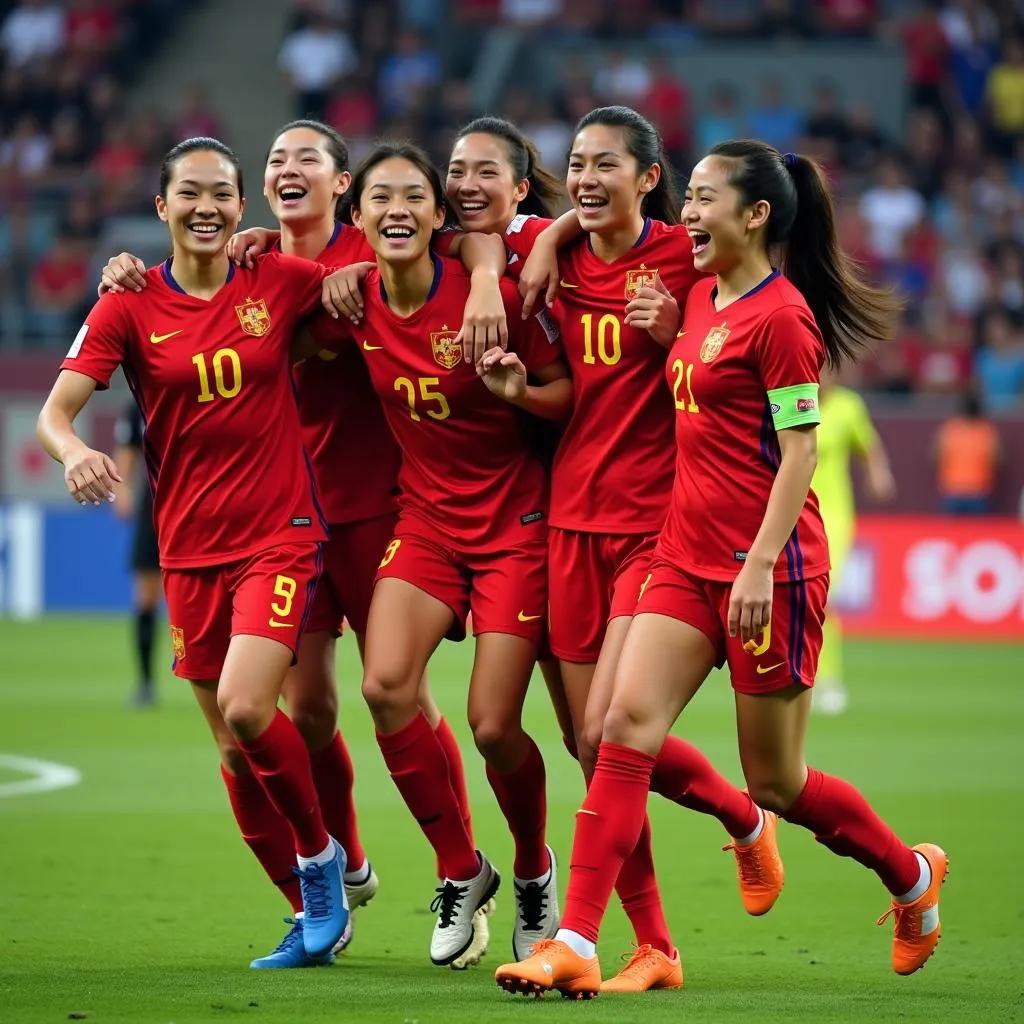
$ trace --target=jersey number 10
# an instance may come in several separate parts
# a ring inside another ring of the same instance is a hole
[[[236,397],[240,392],[242,384],[242,376],[240,360],[236,351],[230,348],[223,348],[216,351],[211,358],[216,395],[228,399]],[[193,355],[192,360],[198,371],[200,390],[198,398],[199,403],[211,402],[216,397],[210,386],[210,377],[204,353]]]

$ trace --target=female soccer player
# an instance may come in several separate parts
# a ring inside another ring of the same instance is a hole
[[[894,303],[859,280],[836,242],[831,197],[820,168],[805,156],[782,155],[765,143],[742,140],[719,144],[693,169],[683,210],[697,268],[716,275],[694,286],[666,368],[676,416],[677,472],[671,507],[623,649],[594,777],[577,823],[565,914],[556,940],[539,944],[530,960],[498,968],[498,984],[512,991],[558,990],[584,998],[600,990],[597,932],[618,871],[641,833],[652,770],[669,729],[715,664],[729,663],[734,688],[741,761],[749,790],[759,804],[812,831],[819,842],[874,869],[892,894],[895,923],[893,966],[900,975],[915,972],[931,955],[939,938],[938,891],[947,871],[946,854],[931,843],[910,849],[881,821],[853,785],[805,766],[803,746],[828,584],[828,546],[810,483],[815,463],[818,377],[824,360],[836,366],[868,338],[884,337],[893,325]],[[784,276],[773,268],[768,254],[782,244]]]
[[[817,498],[828,541],[830,564],[830,588],[837,591],[853,545],[855,529],[855,513],[851,467],[852,458],[856,456],[863,466],[866,489],[876,501],[889,501],[895,494],[895,484],[885,449],[872,422],[866,403],[858,393],[837,383],[833,372],[822,373],[819,396],[821,421],[817,428],[817,462],[811,487]],[[848,699],[843,679],[842,630],[839,616],[833,607],[823,624],[823,635],[813,699],[814,710],[834,716],[845,711]]]
[[[345,320],[325,320],[316,336],[321,343],[341,331],[358,344],[402,454],[400,520],[379,569],[368,621],[363,691],[377,727],[378,741],[392,777],[447,872],[432,908],[439,913],[431,943],[431,961],[442,966],[460,958],[473,939],[473,912],[488,902],[500,883],[496,870],[473,846],[448,777],[443,752],[416,701],[417,683],[430,656],[444,637],[462,638],[470,610],[477,642],[468,700],[469,720],[491,784],[515,841],[515,874],[524,886],[533,881],[544,890],[538,916],[518,915],[514,935],[516,956],[554,930],[558,917],[554,858],[545,843],[545,773],[539,749],[521,726],[521,709],[544,626],[546,603],[547,486],[544,471],[521,443],[512,404],[547,419],[566,416],[573,392],[557,346],[550,344],[533,321],[523,325],[514,284],[502,282],[512,335],[509,353],[492,348],[478,367],[465,362],[458,332],[470,280],[458,263],[433,255],[429,243],[446,218],[440,177],[419,150],[410,145],[380,145],[363,162],[352,185],[353,220],[375,251],[377,267],[366,280],[364,317],[357,330]],[[527,385],[526,368],[540,384]]]
[[[649,572],[655,541],[668,509],[674,471],[672,451],[673,405],[662,383],[664,357],[679,328],[679,307],[699,277],[684,229],[679,226],[679,202],[655,128],[629,107],[592,110],[578,123],[569,158],[567,188],[584,235],[558,251],[557,298],[551,309],[560,331],[574,379],[576,402],[553,466],[549,568],[551,648],[561,662],[584,770],[590,778],[615,670],[635,606]],[[719,775],[700,751],[676,737],[669,737],[660,753],[652,788],[680,804],[718,817],[733,839],[743,903],[751,914],[766,914],[780,893],[784,874],[775,843],[775,817],[761,813],[748,796]],[[639,845],[615,885],[636,933],[639,951],[618,977],[606,983],[606,990],[633,991],[682,985],[682,967],[661,908],[652,860],[649,827],[645,824]],[[541,256],[549,238],[560,239],[560,224],[536,242],[534,256]]]
[[[378,562],[393,534],[397,513],[397,479],[400,456],[361,358],[352,346],[336,352],[325,350],[298,365],[294,371],[304,443],[311,460],[329,535],[323,554],[323,571],[301,642],[297,664],[290,671],[283,690],[288,713],[306,741],[325,823],[347,852],[346,890],[352,911],[373,898],[379,884],[360,843],[354,802],[352,762],[337,726],[336,639],[346,618],[363,652],[367,614]],[[313,120],[298,120],[281,127],[270,145],[264,173],[264,193],[280,225],[280,234],[252,228],[233,237],[227,251],[260,252],[269,247],[337,269],[374,258],[361,231],[337,221],[338,206],[351,181],[347,146],[335,129]],[[462,761],[456,738],[429,695],[424,678],[421,704],[444,749],[467,826],[471,828]],[[277,874],[274,867],[288,852],[289,837],[283,822],[267,817],[249,821],[244,834],[261,838],[252,846],[273,881]],[[116,289],[143,287],[144,267],[128,254],[120,254],[104,270],[104,283]],[[300,933],[292,927],[276,952],[256,962],[262,967],[306,966]],[[243,816],[251,805],[252,776],[228,777],[232,802]],[[479,266],[483,263],[475,235],[465,246],[464,261]],[[475,281],[495,281],[502,267],[484,267]],[[479,921],[475,944],[486,950],[486,920]],[[252,265],[256,255],[247,255],[244,263]],[[342,944],[351,940],[351,926]],[[264,802],[256,808],[272,811]]]
[[[177,676],[189,680],[232,776],[251,772],[292,833],[299,867],[281,864],[282,873],[298,875],[303,915],[298,925],[307,957],[328,960],[348,921],[344,884],[345,853],[326,831],[314,787],[308,754],[296,727],[276,708],[285,677],[298,645],[320,572],[324,526],[306,456],[289,376],[291,339],[299,319],[320,306],[322,267],[278,254],[265,255],[253,269],[234,269],[224,249],[244,210],[242,175],[234,154],[217,140],[201,138],[181,142],[164,158],[156,207],[174,242],[171,259],[147,272],[144,292],[106,295],[95,305],[74,341],[39,418],[39,437],[47,451],[64,465],[68,490],[82,504],[112,500],[119,475],[110,457],[88,448],[74,432],[73,422],[96,388],[105,388],[120,363],[146,422],[144,445],[151,483]]]

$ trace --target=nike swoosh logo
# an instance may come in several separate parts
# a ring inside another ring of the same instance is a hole
[[[362,348],[366,351],[371,351],[382,350],[383,346],[370,345],[368,341],[364,340]]]
[[[686,335],[687,332],[684,330],[680,330],[675,337],[680,338]]]
[[[526,615],[524,611],[520,611],[518,615],[518,620],[521,622],[527,622],[536,620],[542,618],[541,614],[533,615]]]
[[[780,662],[766,667],[759,665],[756,666],[756,670],[757,674],[765,674],[785,664],[785,662]]]
[[[293,628],[291,623],[277,621],[272,618],[268,620],[270,627],[277,628]]]
[[[571,289],[578,289],[580,286],[577,284],[573,284],[566,281],[563,278],[560,282],[560,286],[564,288]]]
[[[151,332],[149,340],[153,344],[158,344],[175,336],[183,332],[181,330],[177,330],[166,334],[158,335],[154,332]]]

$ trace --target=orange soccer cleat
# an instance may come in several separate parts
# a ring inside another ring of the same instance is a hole
[[[926,891],[910,904],[902,904],[893,900],[889,910],[876,922],[881,925],[893,914],[895,923],[892,956],[893,968],[897,974],[908,975],[923,967],[925,963],[934,952],[941,936],[938,906],[939,891],[948,873],[948,857],[938,845],[925,843],[913,847],[914,851],[924,857],[930,867],[931,881]]]
[[[761,833],[753,843],[743,846],[733,843],[726,846],[722,850],[733,850],[736,859],[741,897],[746,911],[753,916],[763,915],[771,909],[781,893],[784,882],[784,868],[777,846],[777,814],[763,810],[764,821]]]
[[[673,959],[649,944],[643,944],[637,948],[622,971],[616,976],[603,982],[601,986],[601,992],[636,993],[659,989],[677,989],[683,987],[683,973],[680,955],[677,949]]]
[[[588,958],[578,955],[566,942],[548,938],[533,945],[531,956],[521,961],[504,965],[498,968],[495,974],[496,983],[511,994],[538,995],[552,989],[558,990],[564,998],[589,999],[597,995],[601,987],[600,967],[597,957]]]

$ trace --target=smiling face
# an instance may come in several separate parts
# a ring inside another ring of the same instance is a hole
[[[502,233],[515,215],[518,204],[528,194],[529,186],[525,180],[516,180],[510,159],[508,142],[494,135],[481,132],[466,135],[457,140],[453,148],[448,167],[446,194],[463,230],[490,233]]]
[[[318,220],[333,215],[337,198],[347,190],[351,181],[350,172],[336,168],[328,139],[320,132],[307,128],[294,128],[282,133],[273,143],[265,168],[264,193],[276,218],[283,224]]]
[[[656,164],[644,168],[638,167],[637,161],[627,148],[623,131],[619,128],[598,124],[591,124],[581,130],[575,137],[570,155],[566,183],[568,193],[584,230],[598,234],[622,230],[639,216],[643,199],[657,184],[660,178],[660,167]]]
[[[444,208],[439,206],[428,178],[420,168],[410,161],[401,157],[388,157],[367,171],[364,185],[353,210],[353,222],[366,236],[368,242],[380,259],[395,264],[413,262],[422,256],[429,246],[433,232],[444,224]]]
[[[156,203],[158,216],[168,224],[176,253],[181,253],[200,258],[209,258],[219,253],[237,228],[245,203],[239,194],[236,170],[231,161],[213,150],[196,150],[182,155],[175,162],[167,184],[165,196],[157,196]]]
[[[729,182],[729,158],[709,156],[701,160],[692,171],[682,210],[682,220],[693,242],[694,264],[698,270],[708,273],[721,273],[739,264],[752,247],[758,245],[771,209],[766,201],[760,200],[750,207],[743,206],[740,194]]]

